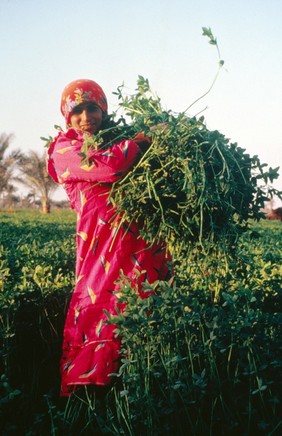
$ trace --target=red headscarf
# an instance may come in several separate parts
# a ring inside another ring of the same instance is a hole
[[[74,107],[82,103],[87,102],[93,102],[99,106],[103,112],[107,113],[107,100],[104,92],[102,88],[95,81],[84,79],[79,79],[81,80],[76,80],[68,84],[64,89],[62,94],[61,103],[61,111],[68,125],[70,121],[70,115]]]

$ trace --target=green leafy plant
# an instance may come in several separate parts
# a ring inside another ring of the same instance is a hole
[[[170,434],[176,431],[180,434],[244,434],[277,435],[281,429],[281,417],[280,376],[282,260],[281,245],[281,223],[263,220],[259,223],[250,222],[250,232],[245,232],[238,241],[232,262],[226,263],[224,256],[220,258],[212,257],[212,264],[206,256],[199,263],[196,258],[177,264],[177,281],[145,284],[144,291],[154,292],[148,299],[141,299],[126,277],[121,277],[122,291],[121,297],[127,304],[125,311],[110,319],[117,327],[117,333],[122,336],[121,366],[114,385],[104,393],[85,387],[78,389],[66,402],[59,398],[59,366],[62,332],[68,300],[73,288],[75,247],[75,217],[73,213],[64,211],[50,216],[32,213],[1,214],[1,253],[0,272],[3,281],[0,293],[0,336],[1,346],[0,411],[1,433],[6,434],[132,434]],[[219,289],[216,303],[211,297],[211,290]]]
[[[247,229],[249,219],[259,220],[262,215],[261,210],[265,201],[275,195],[282,197],[282,193],[269,186],[278,176],[279,167],[266,169],[267,165],[260,162],[258,156],[251,156],[236,143],[232,143],[219,131],[211,131],[206,127],[204,118],[190,117],[186,114],[195,101],[183,112],[179,113],[164,109],[160,99],[151,88],[148,79],[138,76],[136,92],[127,96],[122,85],[115,92],[119,102],[119,108],[114,114],[110,115],[104,130],[85,139],[82,153],[83,163],[89,163],[88,154],[90,150],[108,146],[122,138],[133,138],[141,131],[149,140],[151,145],[144,148],[142,156],[131,172],[112,187],[112,201],[117,210],[117,214],[122,214],[124,222],[139,221],[143,227],[142,236],[150,242],[164,240],[170,252],[177,257],[196,247],[206,253],[218,249],[219,245],[232,247],[242,232]],[[209,43],[217,48],[219,63],[218,72],[209,90],[195,102],[209,93],[224,62],[221,58],[217,41],[210,28],[202,27],[203,35],[209,37]],[[124,116],[115,121],[119,109],[123,112]]]
[[[122,135],[133,138],[139,131],[150,138],[151,144],[134,168],[120,181],[115,184],[112,191],[112,201],[117,209],[117,213],[122,213],[124,222],[140,221],[144,227],[141,235],[150,242],[163,239],[171,252],[177,255],[195,244],[207,251],[221,242],[230,246],[247,227],[248,219],[260,219],[262,215],[261,210],[266,200],[273,195],[282,195],[273,188],[266,190],[266,186],[278,177],[278,168],[266,170],[256,155],[252,157],[236,144],[231,142],[220,132],[207,130],[203,118],[187,117],[185,113],[176,114],[171,111],[166,111],[162,108],[160,100],[151,89],[148,80],[139,76],[136,93],[130,96],[124,96],[120,87],[118,91],[119,104],[130,120],[130,124],[116,125],[116,130],[112,142]],[[87,140],[87,150],[97,147],[97,138],[95,135]],[[104,134],[102,130],[99,134],[99,145]]]

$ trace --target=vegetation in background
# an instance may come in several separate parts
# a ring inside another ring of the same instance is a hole
[[[34,151],[30,151],[27,155],[21,154],[17,161],[17,165],[19,172],[19,176],[15,179],[21,184],[30,189],[34,196],[40,199],[42,213],[50,213],[51,207],[51,194],[59,187],[51,178],[48,174],[46,166],[46,154],[39,153]]]
[[[19,153],[19,151],[15,151],[8,154],[7,153],[8,148],[12,139],[12,135],[8,135],[3,133],[0,136],[0,195],[3,200],[3,196],[9,196],[13,198],[15,192],[15,188],[13,184],[13,173],[15,166],[16,161]]]
[[[51,194],[59,187],[49,176],[46,169],[46,155],[35,151],[31,151],[26,154],[19,150],[16,150],[7,155],[7,151],[12,139],[12,135],[0,134],[0,205],[1,209],[15,210],[15,208],[34,207],[41,207],[42,213],[49,213],[51,209],[51,204],[54,204],[51,199]],[[27,192],[26,196],[21,198],[17,193],[17,187],[14,183],[18,183],[27,188]]]

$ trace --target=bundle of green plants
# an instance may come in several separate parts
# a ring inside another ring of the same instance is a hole
[[[122,221],[140,221],[143,226],[142,235],[149,243],[164,240],[171,252],[177,254],[196,246],[208,250],[213,244],[221,242],[230,247],[238,237],[246,229],[249,218],[258,219],[262,216],[261,211],[267,198],[265,186],[278,177],[278,168],[265,170],[266,164],[262,164],[257,156],[251,156],[236,144],[231,142],[219,131],[211,131],[207,128],[203,117],[188,117],[185,112],[177,114],[170,110],[164,110],[160,100],[151,89],[148,80],[139,76],[135,94],[124,96],[122,87],[118,88],[119,105],[126,117],[114,122],[115,115],[110,116],[108,128],[85,140],[82,152],[82,163],[88,162],[88,151],[94,148],[106,146],[120,138],[134,138],[140,131],[150,140],[150,145],[144,143],[142,157],[130,172],[113,186],[111,199],[117,209],[117,213],[122,213]],[[268,196],[280,194],[273,188],[269,188]]]

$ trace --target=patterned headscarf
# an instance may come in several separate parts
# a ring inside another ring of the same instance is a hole
[[[81,80],[76,80],[68,84],[64,89],[62,94],[61,103],[61,111],[68,125],[70,122],[70,115],[73,109],[78,105],[85,102],[93,102],[100,107],[103,112],[107,113],[107,100],[104,92],[102,88],[95,82],[91,80],[83,79],[79,79]]]

